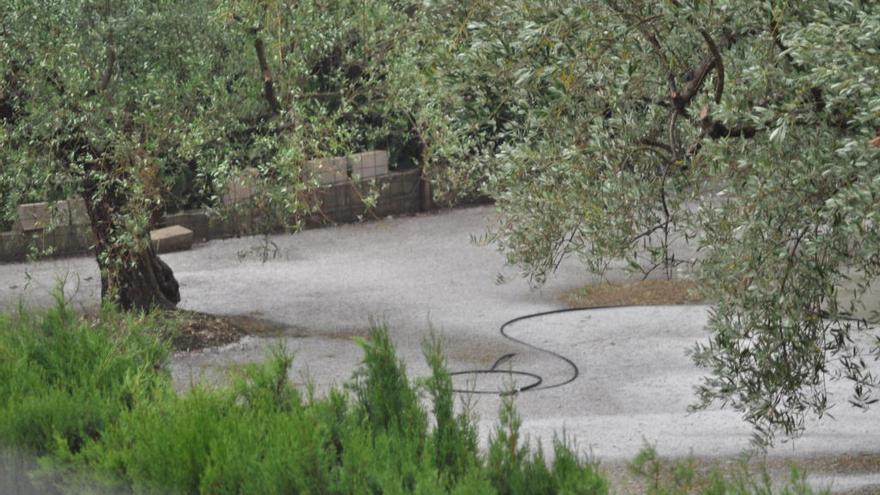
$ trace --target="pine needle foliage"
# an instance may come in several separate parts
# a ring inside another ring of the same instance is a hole
[[[338,494],[501,495],[558,494],[607,495],[612,489],[597,464],[579,453],[572,441],[563,435],[554,439],[552,463],[540,448],[532,449],[520,430],[522,422],[510,396],[502,403],[497,424],[484,451],[480,449],[475,421],[466,408],[458,413],[440,339],[432,336],[422,347],[432,374],[420,380],[410,380],[384,325],[377,325],[360,344],[365,351],[362,365],[348,384],[321,397],[301,393],[287,378],[294,357],[283,348],[274,348],[264,363],[244,366],[225,387],[195,387],[187,393],[176,393],[163,366],[169,353],[161,326],[151,315],[123,313],[108,305],[96,317],[85,319],[75,314],[60,295],[54,308],[40,315],[22,309],[12,315],[0,315],[0,447],[11,447],[40,457],[40,468],[34,475],[45,489],[62,493],[215,494]],[[774,484],[765,471],[755,474],[746,467],[732,472],[712,471],[706,476],[692,462],[666,463],[649,447],[632,462],[632,469],[650,495],[711,494],[773,494],[804,495],[812,493],[803,474],[795,470],[786,484]]]
[[[41,456],[40,478],[67,493],[99,493],[107,489],[145,493],[202,494],[375,493],[405,494],[608,493],[607,482],[594,466],[567,446],[557,446],[558,468],[551,465],[540,452],[534,454],[519,440],[512,402],[505,405],[499,430],[507,432],[492,439],[488,456],[479,451],[477,430],[471,415],[456,412],[452,385],[438,340],[425,343],[425,354],[433,374],[424,380],[411,381],[384,325],[377,325],[360,344],[364,350],[363,364],[344,388],[331,390],[323,397],[300,393],[287,378],[294,357],[283,348],[274,349],[264,363],[245,366],[225,387],[196,387],[186,393],[176,393],[163,366],[169,352],[151,315],[123,314],[108,305],[97,318],[87,320],[75,315],[60,296],[56,307],[41,316],[24,310],[0,319],[0,443]]]

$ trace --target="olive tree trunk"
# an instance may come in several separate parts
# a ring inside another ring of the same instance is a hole
[[[111,300],[126,310],[145,310],[156,307],[173,309],[180,300],[179,286],[170,267],[160,259],[151,245],[147,228],[132,232],[132,228],[137,222],[131,222],[131,215],[138,214],[136,200],[141,199],[130,186],[135,180],[127,166],[99,159],[83,166],[82,191],[95,240],[94,252],[100,271],[102,294],[102,300]]]

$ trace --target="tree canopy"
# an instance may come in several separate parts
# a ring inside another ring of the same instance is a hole
[[[273,212],[277,221],[297,227],[301,214],[312,210],[309,193],[318,183],[305,166],[307,159],[392,144],[401,163],[413,159],[407,151],[408,124],[384,103],[381,84],[386,50],[393,44],[406,13],[393,8],[393,3],[340,2],[331,10],[319,2],[220,2],[212,0],[154,2],[150,0],[37,2],[11,0],[0,23],[3,85],[0,89],[2,224],[10,225],[17,203],[83,195],[97,241],[95,249],[102,276],[102,294],[127,307],[172,306],[180,299],[172,271],[153,254],[146,235],[164,211],[197,206],[216,206],[228,177],[247,167],[256,169],[265,186],[263,212]]]
[[[575,256],[597,274],[620,260],[642,275],[661,268],[671,275],[676,263],[690,262],[714,303],[709,323],[712,339],[695,347],[694,360],[712,373],[698,389],[701,405],[719,401],[741,411],[765,441],[778,432],[797,435],[808,415],[822,415],[828,410],[827,379],[845,378],[853,382],[852,404],[862,408],[872,402],[876,381],[863,359],[875,347],[848,316],[860,303],[862,290],[878,276],[880,241],[876,217],[880,204],[880,153],[875,136],[880,128],[880,18],[875,2],[754,2],[746,9],[741,2],[630,1],[538,2],[511,0],[463,8],[458,28],[444,33],[438,54],[429,55],[443,70],[431,68],[424,77],[433,94],[457,95],[452,121],[442,119],[437,127],[457,136],[465,160],[448,161],[446,173],[495,198],[500,217],[490,236],[527,277],[540,284],[565,256]],[[676,239],[688,240],[700,251],[695,260],[677,260],[671,246]]]
[[[509,0],[462,2],[452,0],[298,1],[40,1],[10,0],[0,23],[0,166],[0,190],[5,218],[20,201],[84,194],[99,241],[97,253],[108,293],[129,286],[152,270],[158,279],[173,275],[145,253],[145,231],[162,208],[211,204],[227,175],[251,165],[275,187],[271,205],[286,214],[308,210],[307,191],[316,185],[302,172],[306,159],[376,146],[387,147],[398,161],[420,165],[433,179],[438,194],[452,198],[479,194],[493,198],[500,217],[488,236],[533,283],[541,284],[567,256],[575,256],[596,274],[621,261],[640,275],[660,270],[671,277],[680,263],[689,264],[714,302],[709,321],[710,339],[693,348],[694,360],[711,373],[698,389],[700,406],[719,401],[741,411],[763,439],[800,433],[808,415],[823,415],[829,407],[826,379],[846,378],[853,383],[852,404],[867,408],[877,384],[863,360],[873,348],[849,317],[880,270],[878,219],[880,188],[880,11],[875,2],[833,0],[737,2],[733,1]],[[678,259],[673,247],[686,240],[699,250],[696,259]],[[146,302],[170,302],[173,293]]]

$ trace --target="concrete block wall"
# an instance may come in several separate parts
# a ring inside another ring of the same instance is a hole
[[[95,239],[90,226],[86,225],[76,226],[58,226],[49,231],[39,231],[23,232],[13,231],[0,233],[0,262],[24,261],[31,254],[47,254],[53,256],[65,256],[81,254],[88,251],[89,247],[95,244]]]
[[[89,225],[89,219],[84,201],[80,196],[61,201],[20,204],[17,209],[18,217],[15,228],[24,232],[40,231],[55,226]]]
[[[321,185],[333,185],[347,182],[351,179],[356,180],[367,179],[389,174],[389,153],[384,150],[374,150],[350,155],[324,158],[313,160],[307,162],[308,167],[315,175]]]
[[[223,204],[235,204],[246,200],[257,194],[257,183],[259,174],[258,170],[252,168],[248,168],[238,175],[229,179],[226,184],[222,198]]]
[[[377,150],[354,154],[347,157],[348,165],[353,178],[367,179],[385,175],[389,172],[389,156],[387,151],[381,150]]]
[[[377,176],[370,179],[363,179],[356,184],[346,183],[327,188],[322,188],[318,191],[321,214],[316,215],[309,219],[312,224],[327,224],[337,222],[350,222],[363,218],[367,219],[397,214],[419,212],[419,194],[420,170],[407,171]],[[381,190],[376,206],[373,210],[367,212],[361,195],[369,193],[372,179]]]
[[[341,183],[348,181],[349,175],[348,170],[349,170],[347,157],[331,157],[313,160],[307,162],[308,168],[314,173],[319,183],[323,185],[329,185]]]
[[[314,192],[321,212],[306,219],[307,227],[355,221],[362,218],[367,220],[384,216],[419,212],[420,208],[419,188],[421,173],[418,169],[382,174],[360,180],[354,183],[346,177],[345,182],[326,185]],[[67,225],[57,225],[51,230],[41,230],[0,232],[0,262],[13,262],[25,260],[31,251],[43,252],[50,247],[56,256],[87,254],[95,242],[87,216],[79,215]],[[254,234],[258,233],[256,227],[258,212],[250,211],[243,207],[222,218],[212,215],[202,209],[184,211],[165,215],[160,222],[159,227],[179,225],[191,231],[195,242]],[[360,194],[368,191],[372,182],[383,188],[375,208],[367,213]],[[70,211],[78,211],[79,206],[74,206]],[[84,203],[81,211],[85,212]]]

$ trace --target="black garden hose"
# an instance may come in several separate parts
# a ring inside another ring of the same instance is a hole
[[[606,305],[600,306],[569,308],[527,314],[510,320],[501,325],[499,331],[504,338],[535,351],[549,355],[566,363],[571,369],[571,375],[566,379],[557,383],[545,384],[542,376],[534,372],[497,368],[514,357],[517,353],[508,353],[498,358],[490,368],[455,371],[450,373],[450,376],[501,374],[520,376],[532,378],[532,382],[517,388],[502,390],[475,390],[453,388],[453,392],[465,394],[507,395],[558,388],[571,383],[579,377],[580,371],[577,365],[570,359],[561,354],[540,347],[510,336],[505,330],[511,325],[529,319],[551,315],[580,311],[627,308],[628,307],[644,307],[644,305]],[[870,326],[866,320],[844,316],[838,316],[838,320],[855,322]]]
[[[510,336],[507,332],[508,327],[514,324],[526,320],[556,314],[579,311],[618,308],[623,306],[598,306],[591,307],[568,308],[541,312],[524,315],[510,320],[501,325],[499,332],[506,339],[535,351],[549,355],[555,359],[565,362],[571,370],[569,377],[563,381],[545,384],[542,376],[533,372],[508,369],[499,369],[500,365],[508,361],[516,355],[515,353],[506,354],[497,359],[490,368],[465,370],[451,372],[450,376],[501,374],[512,375],[531,378],[531,383],[512,389],[505,390],[453,389],[456,393],[497,395],[509,395],[524,392],[545,390],[560,387],[571,383],[577,379],[580,373],[578,366],[569,358],[556,352],[540,347]]]

